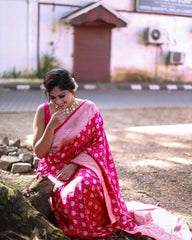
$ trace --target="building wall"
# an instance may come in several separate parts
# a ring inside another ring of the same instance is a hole
[[[0,3],[0,72],[5,71],[11,69],[15,67],[22,69],[28,66],[28,18],[27,13],[28,15],[27,5],[26,1],[17,1],[17,4],[14,4],[13,1],[5,0],[6,1],[1,0]],[[19,11],[16,11],[16,7],[17,9]]]
[[[167,15],[139,13],[134,12],[135,5],[135,1],[131,0],[103,0],[107,5],[118,12],[128,22],[127,27],[123,28],[115,28],[112,30],[111,59],[111,71],[112,81],[142,81],[145,77],[152,81],[161,81],[165,80],[174,81],[192,82],[192,60],[191,62],[192,50],[191,44],[192,40],[192,18]],[[68,12],[78,9],[79,7],[93,1],[72,0],[74,1],[62,0],[48,0],[44,1],[32,0],[0,0],[0,24],[1,28],[0,37],[0,74],[6,71],[10,71],[15,67],[17,71],[24,70],[30,71],[37,68],[39,59],[40,63],[44,54],[54,55],[60,66],[66,68],[70,71],[73,71],[73,27],[61,21],[61,17]],[[159,46],[147,44],[144,37],[144,33],[147,27],[155,27],[163,30],[165,34],[164,44]],[[169,50],[185,52],[185,64],[176,66],[167,65],[167,58]]]
[[[112,39],[112,50],[111,67],[114,80],[120,80],[128,78],[135,78],[141,81],[143,77],[149,77],[152,81],[156,79],[159,81],[165,80],[174,81],[184,81],[186,82],[191,81],[192,67],[191,60],[192,50],[191,46],[192,34],[191,18],[187,17],[181,17],[161,15],[129,12],[120,12],[128,21],[128,28],[114,29]],[[160,29],[164,32],[164,44],[159,46],[155,45],[147,44],[144,36],[146,29],[150,27]],[[185,53],[185,64],[176,66],[167,64],[167,58],[170,51],[177,51]]]
[[[73,60],[73,27],[69,25],[64,24],[60,19],[66,12],[77,9],[76,7],[58,6],[53,7],[52,5],[48,5],[40,4],[40,17],[39,34],[39,54],[40,58],[45,54],[53,55],[58,61],[58,65],[62,66],[72,72]]]

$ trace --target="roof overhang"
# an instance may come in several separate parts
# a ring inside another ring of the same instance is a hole
[[[99,2],[94,2],[85,6],[66,15],[60,19],[66,23],[71,24],[77,26],[87,23],[94,22],[103,22],[110,25],[114,27],[126,27],[127,25],[127,21],[117,12],[109,7],[101,1],[97,1]]]

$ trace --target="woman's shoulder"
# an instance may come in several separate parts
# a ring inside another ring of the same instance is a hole
[[[44,115],[46,111],[46,109],[49,110],[49,103],[44,103],[42,104],[41,104],[37,107],[36,114],[40,116],[44,116]]]
[[[45,108],[46,105],[48,105],[48,103],[42,103],[44,104],[40,104],[37,108],[37,112],[43,112]]]

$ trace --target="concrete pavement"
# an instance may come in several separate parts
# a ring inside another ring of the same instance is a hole
[[[114,89],[105,89],[101,90],[77,90],[77,97],[90,100],[96,103],[97,106],[101,109],[115,109],[138,108],[146,108],[169,107],[192,107],[192,92],[190,91],[133,91]],[[25,91],[7,90],[0,90],[0,112],[34,112],[39,105],[44,102],[47,101],[44,94],[43,90],[29,90]]]

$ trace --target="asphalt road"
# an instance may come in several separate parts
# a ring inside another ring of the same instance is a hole
[[[79,90],[76,96],[80,98],[87,99],[95,102],[97,106],[101,109],[115,109],[138,108],[146,108],[169,107],[192,107],[192,91],[133,91],[113,89],[114,90]],[[22,91],[16,90],[17,91],[10,90],[12,91],[0,91],[0,112],[34,112],[38,106],[40,104],[46,101],[43,91],[39,90]]]

